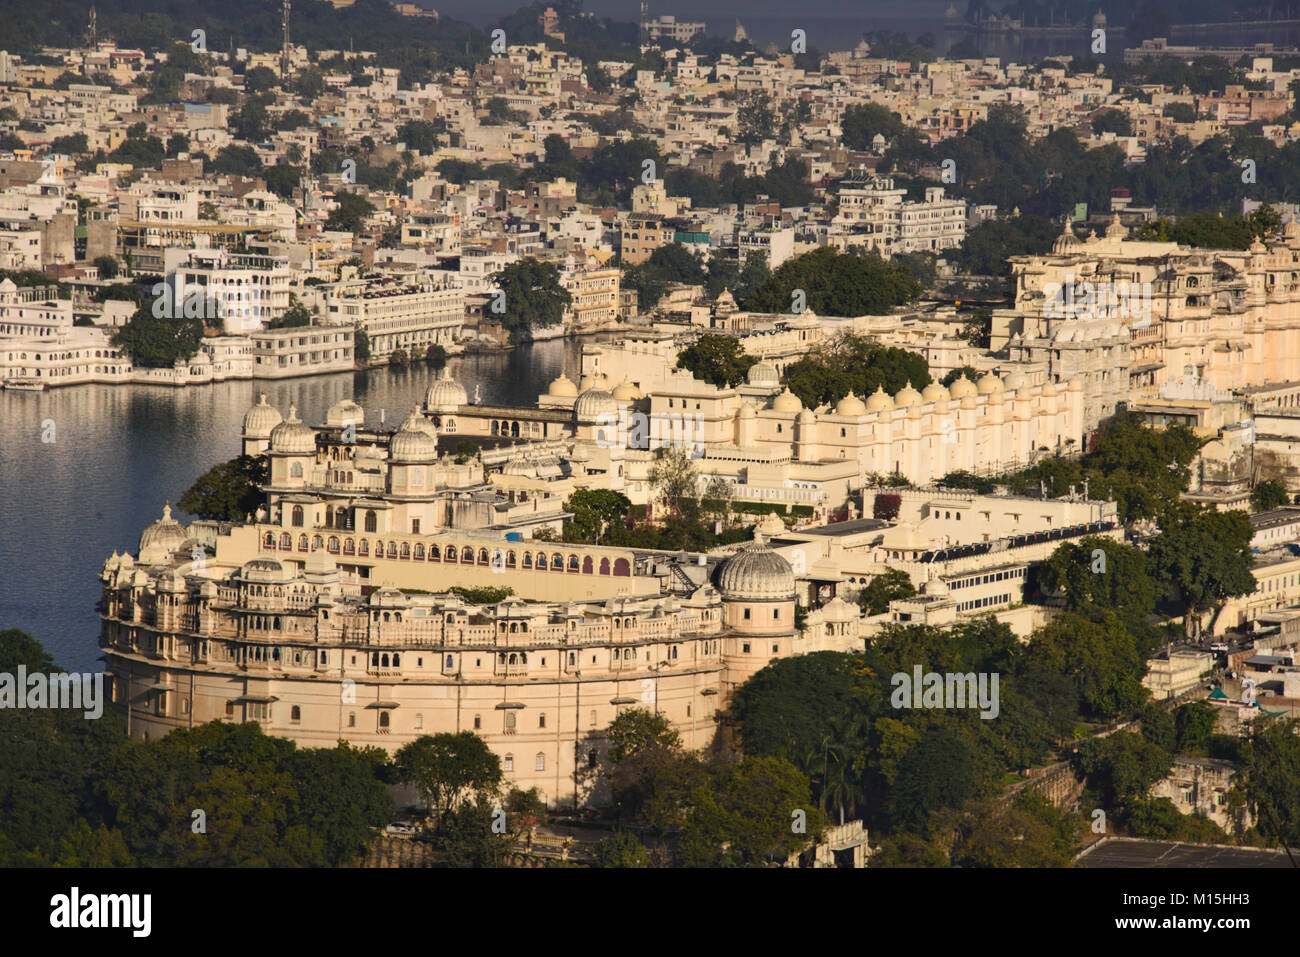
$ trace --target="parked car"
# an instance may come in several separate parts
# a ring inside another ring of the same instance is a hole
[[[393,822],[388,825],[385,832],[392,835],[413,835],[417,832],[415,826],[404,822]]]

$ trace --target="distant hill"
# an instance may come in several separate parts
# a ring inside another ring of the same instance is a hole
[[[209,49],[224,52],[232,47],[260,51],[279,50],[281,36],[280,5],[276,0],[225,0],[218,4],[194,0],[95,0],[98,38],[112,39],[122,47],[156,49],[177,41],[189,43],[193,29],[205,29]],[[483,33],[457,20],[402,17],[386,0],[359,0],[353,5],[338,9],[323,0],[292,0],[291,41],[313,48],[380,50],[417,44],[465,53],[466,42],[485,51],[488,41]],[[67,47],[83,44],[88,34],[91,0],[0,0],[0,48],[15,53],[30,53],[44,46]]]

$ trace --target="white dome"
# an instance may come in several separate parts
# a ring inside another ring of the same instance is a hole
[[[260,392],[258,403],[251,407],[243,419],[243,436],[251,438],[268,438],[275,427],[284,420],[278,410],[268,404],[265,392]]]
[[[925,387],[921,392],[922,399],[926,402],[930,403],[949,400],[951,397],[948,389],[942,385],[939,381],[934,380]]]
[[[429,411],[454,411],[459,407],[468,403],[468,395],[464,387],[451,378],[448,368],[444,366],[440,375],[430,386],[426,392],[424,400],[425,409]]]
[[[627,402],[636,401],[643,398],[642,394],[631,381],[625,378],[620,384],[613,389],[612,395],[615,400],[622,402]]]
[[[351,399],[344,399],[329,408],[326,420],[328,426],[342,428],[349,422],[356,426],[363,426],[365,418],[364,408]]]
[[[800,399],[787,388],[782,393],[775,397],[770,408],[774,411],[786,413],[795,412],[799,412],[803,410],[803,405]]]
[[[413,410],[389,441],[389,455],[391,460],[403,462],[427,462],[435,460],[437,456],[437,441],[424,427],[425,419]]]
[[[296,405],[290,404],[289,418],[273,429],[270,435],[270,449],[272,453],[289,454],[314,454],[316,450],[316,439],[314,430],[298,419]]]
[[[948,387],[951,399],[959,399],[976,396],[979,392],[977,386],[967,378],[964,372]]]
[[[755,540],[725,562],[719,572],[718,585],[725,599],[733,600],[789,600],[795,597],[795,580],[792,565],[765,543],[760,533]]]
[[[877,391],[867,398],[865,407],[867,411],[872,412],[888,411],[894,409],[895,405],[893,398],[884,392],[882,386],[878,386]]]
[[[851,391],[846,396],[838,401],[835,407],[835,413],[839,415],[858,415],[865,414],[868,410],[867,405]]]
[[[183,526],[173,519],[169,503],[165,503],[161,519],[147,527],[141,535],[138,550],[141,564],[150,564],[166,560],[171,554],[185,542],[188,536]]]
[[[748,385],[776,388],[779,384],[779,375],[775,367],[767,362],[761,360],[749,368],[747,375],[747,381]]]
[[[906,408],[922,405],[924,400],[922,394],[913,388],[909,379],[904,388],[894,395],[894,400],[895,406],[899,408]]]
[[[579,393],[576,385],[562,373],[561,376],[552,381],[548,388],[548,395],[562,397],[576,397]]]
[[[598,388],[590,388],[579,395],[574,407],[575,418],[580,422],[594,422],[598,419],[608,417],[616,417],[618,413],[617,403],[613,396],[608,392]]]
[[[1012,391],[1017,391],[1026,385],[1028,381],[1026,377],[1022,372],[1014,371],[1004,377],[1003,383],[1007,390]]]
[[[1005,386],[1000,378],[997,377],[994,373],[990,372],[981,378],[977,384],[977,390],[979,394],[995,394],[1005,392]]]

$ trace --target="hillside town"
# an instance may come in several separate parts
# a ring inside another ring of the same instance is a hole
[[[239,456],[187,466],[190,481],[148,502],[153,524],[76,572],[97,585],[105,702],[126,739],[157,753],[253,728],[323,762],[328,751],[385,798],[356,812],[385,842],[286,852],[284,866],[432,859],[457,865],[573,860],[586,866],[1095,867],[1125,841],[1169,842],[1256,854],[1281,867],[1300,835],[1300,301],[1300,51],[1266,42],[1211,48],[1110,30],[1103,12],[1071,26],[1093,49],[1018,59],[981,54],[972,41],[997,25],[948,12],[948,44],[868,29],[850,49],[821,52],[796,28],[785,46],[752,44],[740,13],[731,36],[642,3],[639,23],[603,21],[570,2],[523,7],[482,32],[410,3],[373,2],[373,28],[417,37],[432,53],[318,37],[285,2],[273,39],[245,46],[203,26],[149,46],[90,17],[79,44],[0,51],[0,384],[13,402],[49,403],[81,386],[158,399],[252,379],[241,423],[200,439]],[[564,339],[567,365],[521,401],[484,400],[465,363]],[[158,851],[141,826],[112,836],[133,863],[236,864],[209,851]],[[393,414],[350,386],[394,369],[418,379],[422,400]],[[454,787],[439,778],[439,747],[489,770]],[[309,415],[310,384],[343,376],[348,395]],[[510,818],[510,838],[475,837],[497,809]],[[345,18],[351,3],[303,4]]]

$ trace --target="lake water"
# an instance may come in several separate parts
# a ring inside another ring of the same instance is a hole
[[[378,425],[381,408],[388,426],[397,425],[421,399],[434,373],[422,365],[405,371],[386,369],[268,382],[242,381],[187,388],[90,385],[33,394],[0,390],[0,629],[19,628],[39,639],[61,665],[75,671],[97,670],[99,622],[94,606],[100,596],[99,569],[113,550],[135,552],[141,531],[160,516],[165,499],[175,503],[200,473],[240,453],[239,433],[244,415],[261,390],[284,415],[293,400],[305,422],[318,425],[331,405],[350,396],[367,410],[367,424]],[[529,405],[563,369],[576,376],[582,342],[555,339],[506,353],[452,358],[449,367],[473,398],[477,386],[483,403]],[[187,524],[193,517],[177,513],[178,519]]]

